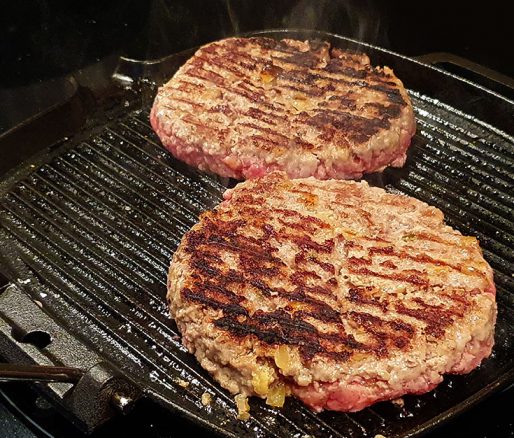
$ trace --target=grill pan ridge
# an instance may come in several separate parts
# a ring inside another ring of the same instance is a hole
[[[418,126],[405,167],[370,176],[369,181],[392,192],[407,194],[442,209],[448,224],[479,239],[486,258],[494,269],[499,311],[493,356],[470,375],[448,377],[436,390],[422,396],[406,396],[404,408],[385,402],[352,414],[328,412],[314,414],[296,400],[288,400],[282,410],[272,409],[259,400],[250,400],[252,418],[246,422],[236,420],[236,409],[232,397],[215,383],[181,344],[178,331],[169,316],[165,300],[167,267],[182,236],[197,220],[199,213],[216,205],[230,182],[203,174],[177,161],[161,146],[148,121],[148,103],[119,117],[80,141],[68,140],[48,158],[31,169],[31,161],[22,165],[7,184],[0,185],[0,232],[6,237],[2,245],[21,259],[37,282],[25,284],[24,289],[68,330],[132,378],[147,395],[190,419],[226,436],[375,436],[412,436],[425,431],[476,402],[494,389],[514,380],[514,351],[511,333],[514,328],[514,282],[513,227],[514,139],[506,133],[420,92],[410,89]],[[206,391],[212,395],[212,404],[203,407],[201,397]]]

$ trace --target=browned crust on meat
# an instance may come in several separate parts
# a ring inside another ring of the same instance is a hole
[[[231,176],[235,176],[251,162],[260,166],[287,167],[283,160],[308,156],[311,172],[307,175],[318,173],[318,177],[353,176],[378,170],[404,154],[415,128],[411,102],[401,82],[389,68],[372,67],[367,56],[330,47],[328,42],[284,40],[280,41],[264,38],[230,38],[203,46],[159,92],[154,107],[158,134],[164,139],[168,134],[188,143],[202,145],[202,152],[223,166],[234,167]],[[228,155],[234,159],[224,160]],[[388,132],[387,138],[381,136]]]
[[[337,364],[334,369],[389,359],[399,361],[423,345],[445,343],[447,337],[471,315],[494,311],[494,286],[491,269],[483,259],[476,239],[463,236],[445,225],[440,211],[412,198],[389,194],[380,189],[368,187],[366,183],[285,179],[283,174],[275,173],[261,179],[239,185],[230,195],[230,199],[212,211],[203,214],[199,223],[185,237],[171,265],[168,297],[180,327],[187,333],[188,319],[180,311],[191,306],[201,310],[203,320],[220,345],[240,345],[243,350],[273,364],[273,355],[282,344],[297,352],[303,369],[309,369],[321,361]],[[186,345],[194,351],[196,339],[186,337]]]

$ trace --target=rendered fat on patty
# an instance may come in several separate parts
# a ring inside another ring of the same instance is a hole
[[[402,167],[415,129],[415,122],[411,102],[401,82],[388,67],[373,67],[365,54],[346,51],[331,47],[328,42],[287,40],[276,41],[268,38],[230,38],[206,45],[199,49],[158,92],[150,116],[151,124],[165,146],[174,156],[199,169],[238,179],[254,178],[276,170],[283,170],[292,178],[308,177],[345,179],[358,178],[365,173],[377,172],[388,166]]]
[[[357,411],[375,402],[429,391],[441,382],[445,373],[464,374],[474,369],[491,353],[496,315],[495,289],[492,270],[483,258],[477,239],[463,235],[444,224],[441,211],[409,196],[391,194],[362,182],[308,179],[290,180],[284,173],[278,172],[240,184],[226,193],[226,200],[213,210],[202,214],[199,222],[184,237],[173,258],[168,277],[168,299],[171,313],[182,335],[183,343],[222,386],[232,393],[265,398],[269,404],[279,407],[290,393],[315,410]]]

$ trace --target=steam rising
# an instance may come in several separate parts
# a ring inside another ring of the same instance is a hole
[[[387,43],[383,20],[375,2],[371,0],[304,0],[273,2],[251,2],[251,7],[242,7],[240,2],[232,0],[224,0],[231,25],[231,34],[240,34],[250,30],[278,28],[299,29],[308,29],[326,31],[343,35],[358,40],[378,45]],[[248,16],[252,16],[252,20],[248,20]],[[260,14],[261,9],[264,13]]]

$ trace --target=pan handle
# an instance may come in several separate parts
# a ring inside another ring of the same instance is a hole
[[[413,57],[420,62],[432,65],[443,64],[451,64],[500,84],[514,91],[514,79],[501,73],[462,57],[448,52],[435,52]]]
[[[30,365],[26,365],[6,363],[0,363],[0,382],[56,382],[77,383],[84,374],[82,370],[76,368],[51,366]]]

